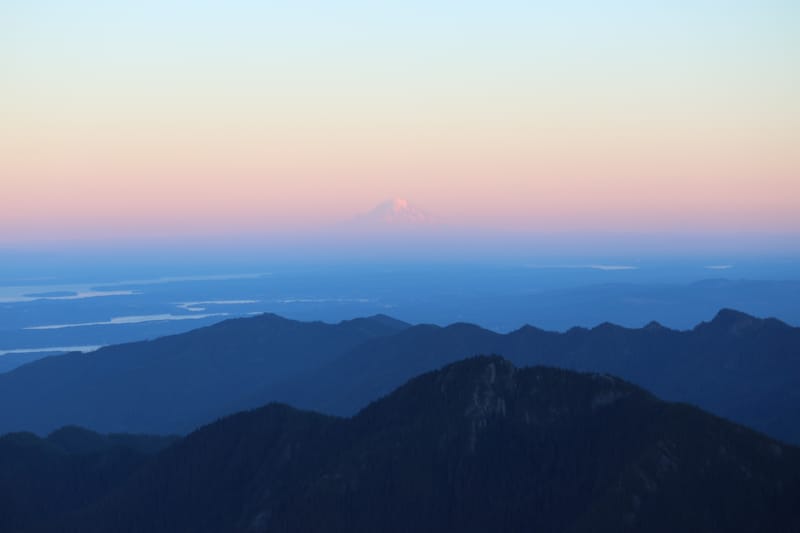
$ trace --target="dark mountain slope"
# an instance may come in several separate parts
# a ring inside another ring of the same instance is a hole
[[[491,531],[596,532],[629,531],[674,532],[800,531],[800,451],[685,405],[665,403],[636,387],[615,378],[541,367],[518,369],[500,357],[478,357],[420,376],[350,419],[336,419],[275,405],[229,417],[199,430],[165,452],[101,504],[85,511],[75,522],[60,522],[47,531],[187,532],[248,531],[392,532]]]
[[[267,314],[251,318],[231,320],[183,334],[150,341],[108,347],[89,354],[69,354],[40,360],[0,376],[0,405],[15,406],[0,412],[0,432],[24,430],[43,433],[67,424],[86,426],[98,431],[168,433],[186,432],[221,415],[233,412],[225,410],[235,399],[302,370],[313,368],[331,360],[366,340],[395,333],[405,328],[407,324],[382,316],[358,319],[335,324],[298,322]]]
[[[102,497],[115,487],[123,483],[154,454],[174,442],[176,438],[141,435],[100,435],[84,429],[71,427],[58,430],[44,440],[30,433],[13,433],[0,437],[0,532],[10,532],[25,529],[38,522],[46,523],[53,520],[59,520],[76,509],[86,506]]]
[[[241,402],[239,407],[250,407],[272,401],[282,401],[299,407],[341,415],[351,415],[368,402],[387,393],[413,376],[451,362],[480,353],[498,353],[521,365],[547,365],[578,370],[610,373],[640,385],[665,399],[690,403],[790,442],[800,441],[800,330],[773,319],[758,319],[735,311],[723,310],[710,323],[704,323],[689,331],[670,330],[654,323],[638,330],[603,324],[592,329],[574,328],[564,333],[548,332],[528,326],[503,336],[471,325],[458,324],[444,328],[429,325],[411,327],[395,335],[371,340],[357,347],[325,367],[269,387]]]

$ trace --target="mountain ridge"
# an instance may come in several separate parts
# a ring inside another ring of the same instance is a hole
[[[794,328],[774,319],[757,319],[741,313],[738,317],[749,317],[750,329],[731,329],[730,314],[723,310],[709,322],[690,330],[674,330],[664,327],[627,328],[611,324],[601,324],[591,329],[573,328],[563,333],[547,331],[527,325],[504,335],[477,327],[420,325],[408,328],[392,336],[367,341],[323,368],[272,386],[250,400],[256,404],[272,398],[302,407],[345,416],[352,414],[371,399],[386,393],[416,374],[459,359],[481,353],[498,353],[523,366],[541,364],[581,371],[593,371],[614,374],[642,386],[667,400],[689,402],[717,414],[790,442],[800,442],[800,429],[794,421],[800,410],[800,327]]]
[[[478,356],[417,376],[347,420],[273,403],[251,411],[233,414],[199,429],[161,453],[106,498],[66,518],[52,522],[40,532],[243,531],[399,532],[404,531],[570,531],[574,532],[649,531],[788,531],[800,528],[800,512],[795,504],[800,494],[800,451],[687,405],[666,403],[641,388],[615,377],[539,366],[520,368],[500,356]]]
[[[800,442],[800,430],[795,422],[800,416],[800,330],[771,319],[760,319],[722,310],[713,319],[690,330],[674,330],[663,327],[626,328],[605,324],[591,329],[573,328],[563,333],[547,331],[528,325],[503,335],[466,323],[413,326],[382,315],[330,324],[319,322],[299,322],[268,314],[245,319],[235,319],[189,333],[147,342],[104,349],[92,354],[58,356],[0,375],[0,401],[19,408],[0,412],[0,432],[27,430],[45,433],[64,425],[79,425],[104,432],[185,433],[219,416],[275,401],[336,415],[352,415],[371,401],[386,394],[415,375],[479,353],[498,353],[521,366],[541,364],[577,370],[610,373],[640,385],[667,400],[688,402],[788,442]]]
[[[406,327],[405,323],[379,315],[331,324],[320,322],[299,322],[271,314],[262,314],[255,317],[232,319],[185,333],[152,340],[105,347],[91,353],[76,353],[44,358],[0,375],[0,400],[6,405],[16,404],[18,408],[0,413],[0,433],[27,430],[45,434],[64,425],[78,425],[104,432],[160,433],[165,434],[186,432],[225,413],[224,409],[240,395],[286,377],[302,369],[316,366],[372,337],[394,333]]]

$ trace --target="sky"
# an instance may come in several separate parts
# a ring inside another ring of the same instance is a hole
[[[311,230],[354,217],[389,197],[401,196],[454,225],[518,232],[587,232],[800,234],[800,3],[793,0],[554,1],[357,1],[5,0],[0,3],[0,244],[81,238],[144,238],[155,235],[210,235]]]

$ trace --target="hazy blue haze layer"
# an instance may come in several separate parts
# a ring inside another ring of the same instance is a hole
[[[529,324],[551,330],[565,330],[573,326],[590,327],[606,321],[639,328],[654,319],[672,328],[685,329],[711,317],[723,306],[760,316],[773,316],[794,325],[800,324],[800,260],[788,258],[725,257],[640,260],[634,257],[595,257],[496,262],[490,260],[451,262],[392,261],[352,264],[343,261],[322,263],[257,260],[169,260],[161,263],[152,257],[114,261],[92,257],[57,261],[8,261],[0,269],[0,353],[23,350],[61,351],[64,347],[97,346],[161,336],[185,331],[231,317],[270,312],[295,319],[332,321],[383,313],[408,322],[446,324],[465,320],[502,333]],[[17,359],[23,362],[36,357],[35,351]]]

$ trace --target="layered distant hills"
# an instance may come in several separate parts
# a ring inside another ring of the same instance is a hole
[[[407,324],[383,316],[347,321],[334,325],[317,322],[298,322],[267,314],[251,318],[228,320],[212,326],[157,340],[110,346],[88,354],[74,353],[42,359],[0,375],[0,404],[16,407],[0,411],[0,434],[11,431],[46,433],[65,425],[80,425],[104,432],[185,433],[221,415],[233,412],[233,403],[243,397],[304,370],[320,367],[370,339],[395,333],[405,328]]]
[[[501,357],[476,357],[421,375],[347,420],[273,404],[225,418],[196,431],[152,457],[130,446],[127,460],[115,458],[103,437],[72,429],[69,438],[51,436],[45,441],[29,435],[0,438],[0,465],[16,465],[15,481],[24,488],[45,487],[39,493],[26,492],[46,513],[21,515],[9,483],[0,485],[0,518],[16,513],[15,527],[2,530],[26,532],[349,532],[505,532],[538,531],[561,532],[708,532],[799,531],[800,523],[800,451],[686,405],[665,403],[639,388],[616,378],[542,367],[518,368]],[[59,503],[60,486],[72,482],[71,507]],[[61,465],[57,488],[44,483],[55,475],[39,464]]]
[[[666,400],[687,402],[790,443],[800,443],[800,329],[773,319],[762,319],[725,309],[712,320],[687,331],[670,330],[654,323],[636,330],[605,324],[591,329],[575,328],[560,334],[527,326],[508,334],[498,334],[467,323],[447,326],[409,325],[382,315],[332,324],[292,321],[273,315],[231,320],[192,332],[151,341],[108,347],[89,354],[73,354],[47,358],[0,375],[0,404],[8,407],[0,411],[0,432],[31,431],[43,434],[70,423],[103,432],[185,433],[220,416],[275,401],[330,414],[350,415],[418,374],[473,355],[499,353],[518,365],[544,365],[616,375],[647,389]]]
[[[266,388],[241,406],[253,406],[276,400],[300,407],[341,415],[353,414],[370,400],[382,396],[414,375],[474,354],[499,353],[519,365],[546,365],[577,370],[610,373],[637,384],[667,400],[691,403],[711,412],[757,429],[788,442],[800,442],[800,330],[773,319],[760,319],[732,310],[722,310],[713,319],[687,331],[672,330],[653,323],[639,329],[629,329],[606,323],[591,329],[574,328],[564,333],[550,332],[527,326],[508,334],[498,334],[470,324],[456,324],[446,327],[423,325],[408,328],[394,335],[374,339],[359,346],[322,368]]]

